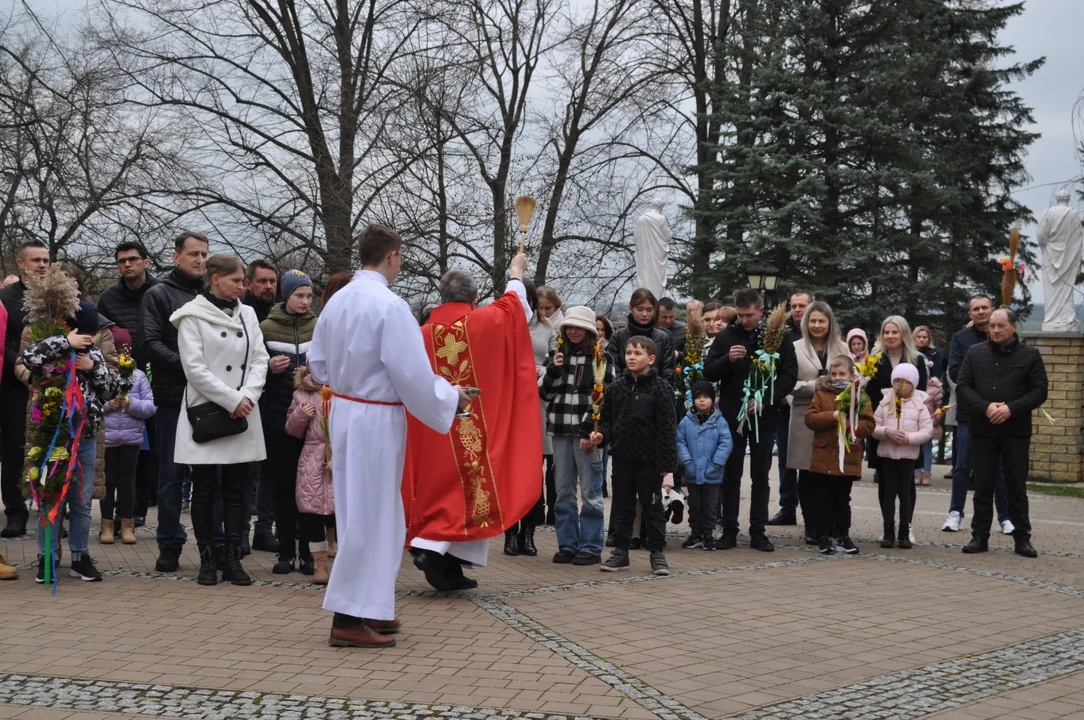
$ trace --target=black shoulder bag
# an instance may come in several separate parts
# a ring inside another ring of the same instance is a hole
[[[185,394],[185,402],[187,415],[192,431],[193,443],[202,444],[219,439],[244,433],[248,428],[247,418],[243,417],[235,418],[231,417],[232,410],[226,409],[213,402],[202,403],[196,406],[188,406],[186,383]],[[245,357],[241,365],[242,373],[241,384],[236,389],[240,390],[244,385],[249,357],[249,338],[245,321],[242,315],[240,318],[243,329],[246,345]]]

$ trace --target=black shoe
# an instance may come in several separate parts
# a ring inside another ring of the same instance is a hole
[[[883,530],[883,536],[879,546],[884,549],[892,549],[895,545],[895,528],[893,524],[892,526],[885,526]]]
[[[533,557],[537,555],[537,548],[534,541],[535,527],[530,525],[521,524],[518,540],[519,540],[519,551],[521,555]]]
[[[717,544],[718,550],[727,550],[736,548],[737,544],[737,532],[724,532]]]
[[[558,564],[568,564],[572,563],[576,554],[568,550],[559,550],[553,557],[552,562]]]
[[[602,563],[601,562],[601,555],[598,555],[582,551],[576,553],[571,562],[571,564],[579,566],[584,566]]]
[[[692,549],[703,546],[705,544],[701,537],[691,533],[690,536],[682,543],[681,547],[684,549]],[[709,538],[711,537],[709,533]]]
[[[179,559],[181,552],[181,548],[174,548],[161,548],[155,567],[155,571],[162,573],[172,573],[179,571]]]
[[[241,549],[242,557],[246,557],[251,554],[251,548],[249,538],[247,532],[243,534],[240,545]]]
[[[779,510],[766,524],[770,526],[793,526],[797,525],[796,513],[782,510]]]
[[[629,550],[637,550],[642,548],[642,542],[640,538],[634,537],[630,539]]]
[[[897,541],[897,547],[900,549],[912,549],[913,546],[909,538],[909,529],[905,528],[900,530]]]
[[[90,582],[98,582],[102,581],[102,574],[95,568],[95,563],[88,553],[84,552],[77,558],[72,558],[69,574],[70,577]]]
[[[450,590],[454,591],[467,590],[477,588],[478,584],[477,580],[462,575],[458,577],[450,579],[449,582]]]
[[[15,538],[20,537],[26,534],[26,529],[28,517],[20,514],[18,515],[8,516],[6,524],[3,530],[0,530],[0,537],[5,538]]]
[[[280,554],[277,561],[272,569],[272,574],[288,574],[294,571],[295,567],[295,556],[292,554]]]
[[[218,585],[218,570],[214,555],[214,549],[208,545],[199,545],[200,561],[200,567],[197,579],[198,584],[206,586]]]
[[[450,591],[452,587],[445,573],[445,568],[441,557],[433,551],[420,550],[414,555],[413,564],[424,573],[426,580],[434,589],[444,592]]]
[[[847,554],[855,554],[859,553],[859,549],[847,535],[838,539],[836,549],[841,552]]]
[[[44,556],[38,556],[36,577],[35,578],[35,583],[44,584],[45,580],[45,560]]]
[[[966,554],[974,554],[986,552],[988,551],[988,538],[973,536],[970,542],[962,547],[962,552]]]
[[[824,555],[830,555],[834,553],[834,545],[831,538],[823,536],[818,540],[819,552]]]
[[[810,524],[806,524],[805,527],[803,536],[805,544],[815,546],[819,544],[819,540]]]
[[[519,556],[519,540],[517,531],[513,528],[505,531],[505,543],[503,553],[508,556]]]
[[[1029,558],[1036,558],[1038,554],[1037,550],[1032,545],[1029,538],[1016,538],[1015,543],[1014,552],[1019,555]]]
[[[658,576],[670,576],[671,572],[663,551],[657,551],[651,552],[649,558],[652,574]]]
[[[252,584],[252,579],[244,570],[241,564],[240,545],[231,545],[227,547],[227,568],[222,574],[222,582],[229,582],[234,585],[243,586],[248,586]]]
[[[133,518],[134,522],[134,528],[138,528],[146,526],[146,516],[136,516]]]
[[[601,565],[601,571],[606,572],[616,572],[628,569],[630,565],[628,552],[619,548],[615,548],[608,559]]]
[[[604,544],[605,547],[609,547],[611,548],[615,547],[615,540],[612,534],[607,534]]]
[[[672,515],[672,521],[674,524],[678,524],[682,523],[684,516],[684,502],[678,501],[672,501],[670,506]]]
[[[310,576],[314,574],[315,570],[314,558],[310,550],[307,542],[302,541],[299,545],[299,559],[298,566],[301,574]]]
[[[251,549],[258,551],[278,553],[280,546],[278,539],[269,533],[257,533],[252,537]]]
[[[709,535],[708,538],[704,539],[702,543],[702,548],[707,551],[716,551],[716,544],[714,539]]]
[[[775,548],[769,539],[764,535],[755,535],[751,537],[750,544],[750,548],[763,552],[774,552]]]

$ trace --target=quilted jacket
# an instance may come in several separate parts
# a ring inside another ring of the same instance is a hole
[[[320,390],[324,387],[313,378],[307,365],[294,371],[295,387],[292,401],[288,410],[285,427],[287,433],[305,441],[298,463],[296,489],[296,501],[299,512],[323,515],[334,515],[334,502],[331,469],[327,456],[328,440],[323,427],[326,422]],[[305,403],[310,403],[317,409],[313,416],[308,415],[301,409]]]

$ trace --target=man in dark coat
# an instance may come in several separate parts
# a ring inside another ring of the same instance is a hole
[[[159,281],[149,273],[149,254],[145,246],[137,241],[124,241],[115,248],[115,260],[120,277],[119,281],[102,292],[97,306],[100,313],[128,332],[131,337],[131,349],[139,346],[138,328],[141,303],[146,292]],[[157,418],[151,417],[146,424],[150,449],[140,452],[136,472],[136,500],[134,514],[135,527],[144,526],[148,507],[156,502],[159,463],[158,448]]]
[[[720,383],[719,409],[730,426],[735,446],[726,467],[721,500],[722,533],[718,545],[720,550],[736,547],[738,531],[738,509],[746,446],[750,448],[752,490],[750,514],[750,547],[767,552],[773,551],[774,547],[765,534],[770,493],[769,478],[776,430],[783,416],[782,407],[797,381],[797,360],[792,341],[785,336],[779,348],[773,397],[764,397],[759,408],[750,400],[749,418],[739,433],[738,420],[744,398],[744,385],[751,368],[751,358],[762,346],[762,337],[766,327],[763,302],[757,290],[747,289],[738,292],[735,298],[738,319],[715,338],[705,362],[704,375],[707,380]]]
[[[989,341],[971,346],[960,369],[957,390],[961,405],[968,409],[976,484],[972,525],[972,539],[962,550],[967,554],[987,551],[992,520],[994,484],[999,470],[1003,471],[1008,497],[1016,554],[1033,558],[1038,554],[1030,542],[1031,531],[1026,484],[1032,428],[1032,413],[1046,401],[1048,390],[1048,381],[1042,357],[1036,348],[1022,344],[1017,337],[1017,314],[1008,308],[1000,308],[990,315]]]
[[[32,240],[19,246],[16,260],[20,275],[19,281],[6,286],[0,292],[0,299],[8,315],[4,338],[4,360],[0,382],[0,441],[2,445],[2,459],[0,463],[0,487],[6,515],[6,525],[0,533],[0,537],[11,538],[24,536],[29,516],[20,485],[24,464],[26,421],[29,390],[15,375],[15,368],[20,352],[21,338],[27,314],[23,307],[23,301],[30,276],[44,276],[50,264],[49,250],[42,241]]]
[[[681,359],[684,355],[687,332],[686,326],[676,319],[676,303],[672,298],[664,297],[659,300],[659,318],[658,327],[669,332],[672,346],[677,364],[682,365]]]
[[[180,523],[182,486],[184,467],[174,462],[175,438],[179,416],[182,411],[187,383],[178,349],[177,330],[170,321],[172,314],[195,297],[202,287],[204,266],[208,254],[209,240],[199,233],[185,232],[175,238],[173,260],[176,267],[159,282],[145,292],[140,311],[137,333],[140,342],[135,351],[136,362],[150,365],[151,381],[157,412],[160,460],[159,472],[157,541],[159,548],[159,557],[155,567],[156,572],[176,572],[179,567],[179,558],[187,536]]]
[[[276,303],[278,295],[278,271],[274,264],[266,259],[258,259],[250,264],[247,269],[245,282],[246,292],[242,300],[244,304],[252,307],[261,323],[266,320],[271,309]]]

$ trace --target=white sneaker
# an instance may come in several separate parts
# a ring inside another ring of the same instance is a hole
[[[951,511],[947,519],[942,527],[942,532],[958,532],[960,531],[963,518],[959,511]]]
[[[908,533],[909,537],[909,541],[913,544],[917,542],[915,538],[915,536],[913,532],[913,526],[909,526],[909,530]]]
[[[1005,535],[1010,535],[1014,532],[1015,528],[1011,521],[1012,520],[1007,520],[1001,524],[1001,532]]]
[[[878,543],[883,542],[885,536],[883,532],[878,536],[877,541]]]

